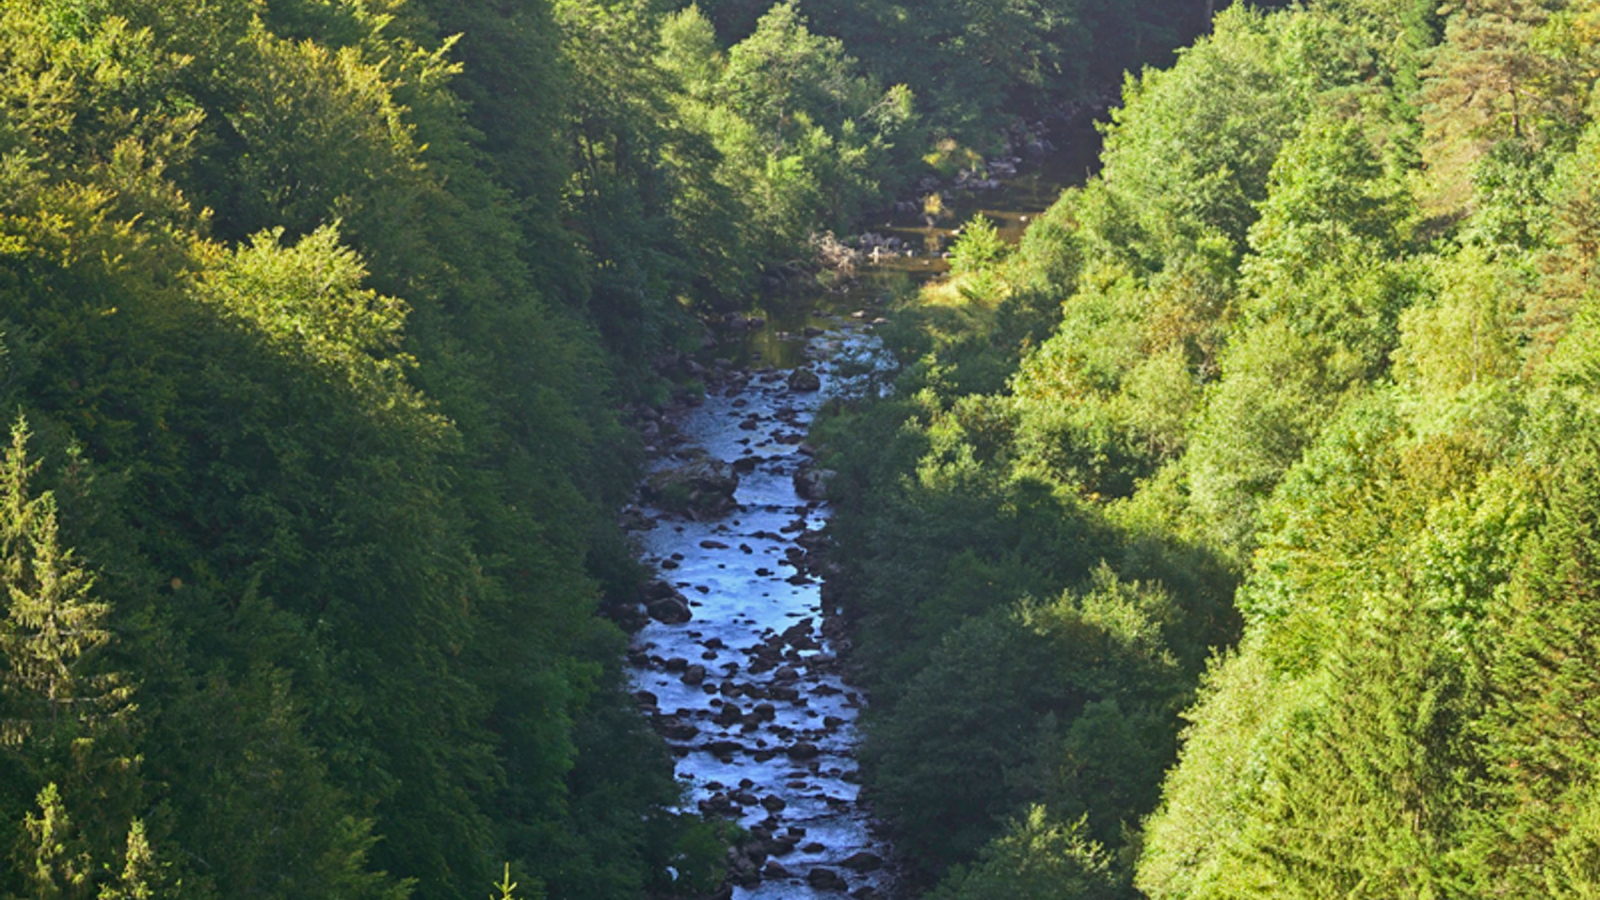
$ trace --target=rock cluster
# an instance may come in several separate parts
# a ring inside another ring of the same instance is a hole
[[[643,587],[633,614],[634,625],[660,623],[637,638],[627,654],[630,664],[652,674],[634,699],[676,756],[716,763],[695,765],[699,772],[759,774],[696,784],[700,812],[743,821],[750,835],[727,858],[730,884],[751,885],[776,880],[864,899],[875,895],[884,864],[879,846],[830,846],[806,837],[805,824],[818,815],[856,815],[854,787],[859,782],[850,724],[864,700],[840,680],[839,653],[849,648],[834,593],[822,578],[831,572],[826,531],[817,526],[836,476],[813,462],[815,449],[804,443],[815,393],[826,383],[826,362],[789,371],[701,367],[706,397],[715,399],[723,436],[742,448],[727,462],[689,445],[681,425],[696,403],[683,398],[635,418],[642,435],[653,438],[657,463],[623,520],[636,532],[651,532],[661,553],[648,559],[661,574]],[[767,583],[791,596],[811,585],[810,609],[822,609],[769,628],[751,627],[745,640],[699,606],[717,601],[728,584]],[[774,485],[792,484],[795,499],[782,505],[740,506],[736,495],[749,479],[760,479],[753,496],[770,496]],[[707,579],[704,573],[725,568],[748,573],[731,582]]]

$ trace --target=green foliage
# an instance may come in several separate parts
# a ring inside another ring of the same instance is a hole
[[[852,46],[873,49],[863,62],[886,83],[906,83],[927,102],[926,110],[935,133],[980,149],[992,146],[1009,110],[1043,107],[1120,78],[1122,72],[1157,59],[1205,28],[1207,10],[1199,5],[1164,3],[1132,4],[1070,0],[961,0],[933,3],[886,2],[863,4],[832,0],[805,0],[803,7],[829,33],[843,38]],[[723,0],[717,7],[739,6],[738,0]],[[728,33],[745,34],[748,28],[733,28]]]
[[[1269,762],[1259,808],[1251,817],[1240,849],[1240,870],[1231,875],[1241,894],[1280,897],[1323,897],[1367,889],[1389,896],[1438,896],[1454,875],[1450,852],[1461,827],[1465,777],[1471,766],[1464,726],[1473,710],[1466,668],[1430,628],[1427,618],[1384,608],[1381,602],[1369,605],[1373,621],[1358,624],[1332,656],[1321,692],[1297,715],[1289,735]]]
[[[1148,69],[1139,77],[1130,76],[1124,87],[1124,107],[1112,114],[1106,140],[1103,177],[1109,188],[1135,205],[1129,212],[1149,237],[1126,248],[1128,252],[1141,253],[1155,264],[1174,242],[1196,241],[1215,235],[1238,248],[1256,215],[1254,206],[1265,197],[1268,177],[1279,147],[1293,134],[1306,100],[1285,77],[1280,47],[1286,20],[1235,6],[1218,17],[1212,34],[1184,51],[1180,65],[1167,70]]]
[[[960,279],[904,304],[888,340],[909,360],[892,398],[839,414],[819,431],[848,490],[838,503],[843,583],[877,702],[867,720],[867,781],[934,896],[1124,896],[1134,889],[1151,898],[1589,896],[1596,883],[1595,810],[1591,614],[1597,353],[1593,3],[1431,5],[1383,0],[1324,0],[1278,13],[1232,7],[1171,68],[1130,77],[1108,130],[1102,175],[1065,194],[1011,253],[961,261]]]
[[[487,858],[511,856],[572,896],[640,893],[660,839],[637,823],[673,832],[671,772],[636,723],[616,721],[618,640],[592,612],[596,591],[584,560],[610,552],[603,509],[632,486],[628,454],[595,452],[616,442],[607,365],[588,324],[548,303],[529,273],[567,270],[549,286],[578,288],[554,206],[524,217],[511,191],[560,198],[563,175],[496,176],[448,85],[459,67],[415,4],[378,10],[285,4],[258,18],[254,4],[80,4],[54,28],[42,18],[66,7],[9,3],[0,8],[7,108],[39,111],[20,122],[7,113],[5,198],[0,205],[6,360],[0,395],[40,427],[53,462],[12,466],[54,488],[8,504],[4,520],[15,621],[5,651],[24,673],[5,689],[6,717],[21,741],[5,753],[6,829],[25,843],[23,799],[54,782],[104,896],[144,896],[170,882],[192,896],[462,896],[489,880]],[[597,777],[575,782],[579,756],[610,744],[634,755],[624,791]],[[551,836],[565,857],[605,855],[617,866],[557,867]],[[65,614],[85,620],[52,643],[48,626]],[[525,242],[562,234],[536,266]],[[546,131],[531,139],[564,162],[566,150]]]
[[[975,216],[962,226],[962,233],[952,246],[950,259],[951,271],[956,274],[974,272],[994,266],[1007,254],[1009,246],[999,235],[993,223],[981,214]]]
[[[79,565],[71,549],[60,546],[55,498],[49,491],[35,496],[31,483],[41,464],[28,455],[30,435],[26,421],[20,417],[11,429],[11,442],[0,468],[0,584],[4,584],[6,617],[0,628],[0,651],[9,669],[4,680],[8,708],[2,735],[7,744],[25,743],[30,737],[51,739],[34,733],[75,724],[79,729],[95,725],[104,716],[116,716],[132,691],[114,673],[94,672],[96,654],[112,639],[106,625],[109,606],[92,598],[94,577]]]
[[[1600,613],[1596,600],[1597,529],[1595,522],[1597,444],[1587,435],[1568,451],[1550,486],[1544,523],[1519,564],[1505,606],[1495,612],[1506,625],[1490,662],[1494,701],[1484,723],[1486,752],[1494,767],[1487,785],[1493,798],[1477,874],[1482,890],[1536,892],[1554,897],[1581,897],[1600,888],[1596,835],[1590,828],[1596,785],[1596,741],[1587,722],[1600,698],[1593,627]]]
[[[660,389],[647,361],[695,329],[685,310],[737,304],[763,268],[790,262],[819,228],[842,229],[935,162],[993,147],[1006,117],[1067,99],[1203,29],[1201,6],[1057,0],[943,0],[933,4],[715,0],[671,11],[644,0],[389,0],[367,3],[134,0],[0,0],[0,402],[23,413],[0,473],[1,811],[7,896],[464,897],[496,890],[593,899],[711,891],[722,878],[724,832],[679,813],[667,755],[630,709],[619,672],[621,635],[593,614],[601,591],[628,589],[610,512],[630,491],[636,457],[611,409]],[[1231,7],[1170,67],[1128,77],[1098,179],[1065,195],[1012,251],[978,218],[955,247],[956,282],[908,302],[886,334],[908,364],[891,397],[838,412],[817,431],[839,480],[839,563],[871,688],[865,772],[915,871],[941,897],[1151,897],[1592,895],[1597,881],[1593,525],[1600,353],[1595,4],[1590,0],[1475,0],[1440,12],[1412,0],[1323,0],[1280,13]]]
[[[1069,897],[1085,900],[1118,900],[1131,896],[1128,886],[1119,881],[1111,856],[1098,844],[1086,838],[1083,820],[1064,825],[1050,820],[1044,808],[1035,805],[1002,836],[986,847],[978,863],[957,869],[931,896],[945,900],[999,900],[1003,898],[1030,900]]]
[[[0,503],[0,554],[6,591],[0,814],[11,859],[0,880],[5,895],[466,898],[501,876],[500,891],[592,899],[711,892],[722,879],[724,831],[680,814],[669,759],[624,698],[620,635],[594,612],[603,591],[628,592],[634,574],[611,514],[633,488],[637,453],[612,410],[663,390],[649,361],[699,337],[691,312],[742,302],[763,268],[792,262],[815,230],[853,226],[861,212],[919,173],[933,111],[919,90],[938,88],[940,129],[997,129],[1001,95],[1042,106],[1047,83],[1081,90],[1088,82],[1055,69],[1061,47],[1083,39],[1065,5],[940,3],[941,58],[885,52],[823,2],[676,10],[634,0],[388,0],[367,3],[141,0],[0,0],[0,400],[38,429],[39,465],[18,428]],[[736,11],[748,28],[717,33]],[[1043,499],[1019,532],[1046,518]]]

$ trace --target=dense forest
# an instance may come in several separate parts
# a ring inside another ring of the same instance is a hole
[[[901,295],[888,339],[905,364],[889,400],[840,402],[819,433],[839,474],[836,554],[874,700],[865,749],[869,785],[927,897],[1072,898],[1595,897],[1600,885],[1600,345],[1600,6],[1589,0],[1316,0],[1281,12],[1231,7],[1171,65],[1130,75],[1106,125],[1101,173],[1063,196],[1012,248],[981,218],[965,227],[948,281]]]
[[[1199,5],[1071,0],[941,0],[931,3],[539,0],[0,0],[0,400],[7,448],[0,470],[0,896],[42,898],[461,898],[516,884],[518,897],[606,898],[705,893],[720,883],[725,830],[681,809],[665,746],[643,724],[622,687],[623,634],[597,611],[607,599],[633,598],[643,577],[613,520],[635,483],[641,451],[617,410],[673,392],[651,361],[701,344],[700,316],[745,304],[767,273],[804,259],[811,234],[844,228],[953,153],[981,158],[1010,119],[1090,92],[1204,29]]]
[[[950,900],[1255,897],[1595,897],[1600,885],[1600,97],[1600,4],[1586,0],[1315,0],[1288,9],[1119,0],[179,0],[0,0],[0,650],[0,897],[406,898],[706,896],[721,887],[729,828],[685,811],[668,752],[626,695],[623,634],[601,611],[646,581],[615,519],[636,485],[643,450],[623,411],[686,390],[653,363],[702,346],[704,325],[808,264],[814,234],[844,233],[953,159],[982,161],[1014,120],[1102,93],[1126,73],[1095,178],[1063,195],[1013,247],[980,217],[963,227],[946,280],[901,291],[882,337],[903,363],[887,395],[836,400],[812,437],[835,476],[832,563],[871,703],[862,753],[867,790],[908,870],[904,893]]]

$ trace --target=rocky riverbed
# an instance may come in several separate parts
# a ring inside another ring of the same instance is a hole
[[[623,520],[657,578],[634,607],[613,611],[635,634],[628,658],[636,699],[678,757],[676,771],[700,811],[738,821],[752,837],[729,860],[731,896],[752,899],[885,896],[895,882],[890,850],[861,799],[856,758],[858,713],[868,701],[847,677],[848,640],[819,550],[825,549],[830,473],[814,465],[806,434],[818,408],[829,395],[878,391],[891,364],[872,332],[890,296],[947,268],[942,254],[968,215],[981,211],[1011,241],[1094,161],[1090,102],[1014,128],[1001,155],[946,182],[917,185],[949,202],[948,221],[923,222],[921,204],[898,203],[865,233],[827,244],[849,275],[810,292],[770,294],[777,301],[712,322],[722,333],[706,337],[708,354],[659,360],[658,368],[683,382],[699,381],[706,392],[682,392],[662,407],[636,409],[633,418],[653,457],[649,473]],[[1065,124],[1081,132],[1062,133],[1060,151],[1043,135]]]
[[[729,859],[733,897],[750,898],[883,895],[892,879],[888,852],[859,796],[856,721],[865,699],[847,678],[839,658],[848,648],[817,552],[826,541],[828,472],[814,467],[805,433],[823,398],[842,390],[863,390],[863,375],[881,362],[868,324],[845,316],[802,337],[807,364],[791,370],[702,367],[706,397],[646,413],[645,431],[658,451],[637,505],[624,514],[646,562],[660,573],[633,614],[638,626],[629,655],[636,699],[678,757],[676,769],[700,811],[738,821],[753,837]]]

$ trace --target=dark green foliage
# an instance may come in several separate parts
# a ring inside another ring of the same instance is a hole
[[[1042,807],[1032,807],[1025,817],[1013,823],[1004,836],[986,846],[978,863],[956,869],[932,896],[941,900],[1053,900],[1067,896],[1079,900],[1123,900],[1134,895],[1129,885],[1117,875],[1114,860],[1101,846],[1085,838],[1082,820],[1066,825],[1050,820]]]
[[[667,756],[622,693],[621,637],[594,609],[637,579],[609,516],[631,489],[637,455],[610,409],[659,388],[649,360],[698,337],[689,311],[738,304],[763,269],[800,260],[814,231],[845,228],[932,166],[991,149],[1008,117],[1065,101],[1205,29],[1209,5],[1060,0],[656,4],[642,0],[274,0],[0,0],[0,406],[19,423],[1,473],[0,895],[23,897],[469,898],[482,892],[593,899],[710,892],[722,878],[724,830],[679,814]],[[840,580],[871,689],[864,772],[921,886],[940,898],[1150,898],[1592,896],[1600,882],[1596,560],[1600,132],[1594,121],[1600,14],[1593,0],[1476,0],[1441,10],[1416,0],[1322,0],[1286,11],[1231,8],[1169,68],[1130,75],[1108,133],[1103,175],[1064,196],[1013,251],[979,218],[955,247],[954,277],[904,307],[885,335],[907,364],[890,398],[838,410],[817,432],[837,476]]]
[[[6,158],[0,281],[6,336],[5,401],[26,408],[54,455],[43,475],[61,499],[63,531],[84,556],[69,599],[92,581],[114,639],[94,651],[141,683],[122,725],[27,727],[6,784],[19,804],[55,783],[59,793],[33,819],[71,821],[95,874],[85,891],[134,891],[104,874],[138,862],[144,840],[184,894],[286,897],[476,896],[507,852],[558,891],[611,897],[644,892],[672,841],[674,789],[664,759],[621,706],[616,635],[591,612],[596,592],[584,558],[609,552],[604,510],[629,488],[629,456],[596,452],[616,440],[603,357],[584,324],[533,291],[522,248],[551,221],[517,224],[509,192],[496,185],[457,113],[444,44],[414,8],[385,21],[366,11],[284,3],[256,22],[248,5],[116,4],[80,8],[57,38],[34,4],[1,5],[8,107],[40,110],[6,132],[28,152]],[[630,781],[622,791],[575,762],[596,747],[628,748]],[[44,520],[17,507],[4,520],[45,547]],[[561,868],[547,848],[559,836],[565,857],[602,856],[609,864]],[[6,804],[6,833],[28,845],[23,807]],[[273,226],[232,247],[206,238],[209,223],[225,238]],[[16,723],[63,719],[18,706]],[[72,694],[87,723],[92,698],[119,694]],[[187,196],[215,203],[215,216],[196,214]],[[6,690],[19,705],[32,689]]]

